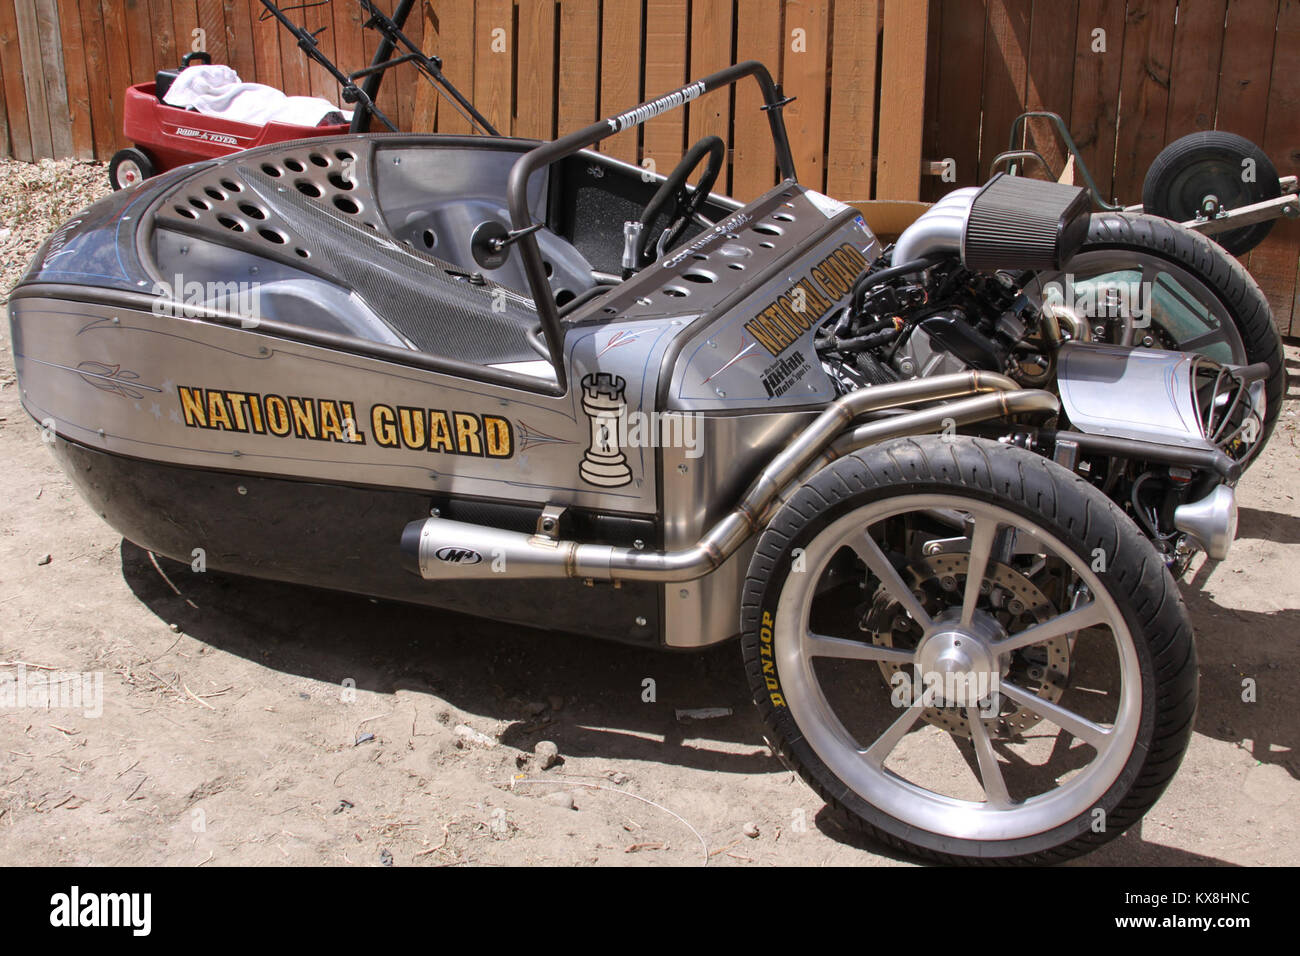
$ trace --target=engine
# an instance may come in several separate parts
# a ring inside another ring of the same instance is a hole
[[[1057,269],[1074,254],[1087,230],[1087,214],[1082,191],[1049,183],[1000,176],[981,189],[959,190],[935,205],[899,238],[886,265],[859,278],[847,307],[822,325],[814,342],[822,367],[843,392],[893,381],[971,370],[1001,373],[1028,387],[1053,389],[1061,395],[1061,415],[1046,421],[1007,422],[984,429],[986,436],[1021,445],[1051,458],[1090,481],[1123,505],[1177,570],[1200,548],[1221,559],[1235,532],[1234,483],[1261,436],[1263,368],[1225,366],[1202,356],[1158,349],[1088,343],[1092,322],[1042,295],[1035,278],[1039,269]]]

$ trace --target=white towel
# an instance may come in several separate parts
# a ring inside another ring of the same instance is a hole
[[[342,113],[345,121],[351,118],[351,112],[341,111],[327,100],[318,97],[288,96],[276,88],[262,84],[242,82],[234,70],[224,65],[193,65],[181,71],[164,96],[164,102],[173,106],[196,109],[200,113],[260,126],[272,121],[305,126],[317,126],[328,113]]]

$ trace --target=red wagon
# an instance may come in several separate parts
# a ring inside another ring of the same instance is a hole
[[[263,18],[272,16],[295,37],[307,57],[324,68],[340,84],[342,100],[354,110],[351,122],[310,126],[273,122],[262,124],[243,123],[166,104],[163,97],[178,73],[196,61],[211,64],[211,55],[201,51],[185,55],[180,70],[161,70],[153,82],[135,84],[126,90],[123,133],[135,145],[118,151],[110,161],[109,178],[114,189],[122,189],[169,169],[266,144],[370,130],[372,116],[393,132],[398,129],[373,102],[386,69],[409,62],[475,126],[494,136],[498,132],[441,73],[441,59],[422,52],[401,30],[415,0],[400,0],[391,18],[368,0],[359,0],[368,18],[363,25],[381,34],[371,65],[347,75],[320,51],[314,34],[288,18],[272,0],[263,0]]]
[[[272,122],[262,125],[235,121],[169,105],[163,101],[167,80],[176,76],[173,71],[163,71],[155,81],[133,85],[126,90],[124,117],[124,134],[135,146],[121,150],[112,157],[109,170],[110,182],[115,189],[125,188],[161,172],[187,164],[266,144],[310,137],[335,135],[348,132],[350,123],[309,126]],[[196,54],[186,56],[186,67]]]

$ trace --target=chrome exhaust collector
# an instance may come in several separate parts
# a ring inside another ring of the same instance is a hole
[[[1222,560],[1226,557],[1235,538],[1238,521],[1238,511],[1234,490],[1226,485],[1219,485],[1208,495],[1200,500],[1178,506],[1174,511],[1173,521],[1176,528],[1194,538],[1204,549],[1211,559]]]
[[[504,578],[568,578],[673,582],[697,579],[715,570],[765,524],[770,513],[802,476],[834,459],[873,443],[918,434],[1020,412],[1059,410],[1056,398],[1048,392],[1021,389],[1012,379],[993,373],[973,371],[862,388],[833,402],[764,468],[737,505],[694,545],[675,551],[648,551],[554,539],[543,534],[530,535],[435,517],[408,523],[400,547],[426,580],[452,580]],[[863,415],[918,403],[962,399],[880,419],[845,431]]]

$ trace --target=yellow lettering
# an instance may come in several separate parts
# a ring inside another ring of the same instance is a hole
[[[480,425],[477,416],[467,413],[454,413],[454,418],[456,434],[457,452],[463,454],[481,456],[482,451],[479,433]]]
[[[178,385],[178,390],[186,425],[193,427],[207,427],[206,411],[204,403],[202,390]]]

